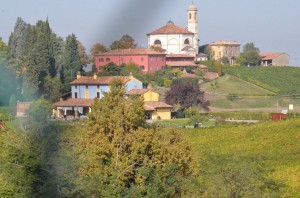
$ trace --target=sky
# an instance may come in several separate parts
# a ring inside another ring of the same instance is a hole
[[[87,54],[94,43],[101,43],[109,46],[113,41],[118,40],[125,34],[131,35],[138,44],[139,47],[147,47],[147,38],[146,34],[166,24],[167,21],[171,20],[180,27],[187,28],[187,8],[193,2],[190,0],[0,0],[0,36],[4,42],[8,42],[9,35],[13,30],[17,17],[21,17],[24,21],[33,25],[39,20],[45,20],[48,18],[52,30],[60,37],[65,38],[70,34],[74,33],[86,48]],[[198,22],[200,45],[207,44],[217,40],[236,41],[243,45],[252,41],[262,52],[284,52],[290,55],[290,65],[295,66],[300,66],[300,0],[295,0],[194,0],[193,3],[198,7]]]

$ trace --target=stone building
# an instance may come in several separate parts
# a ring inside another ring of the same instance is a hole
[[[221,59],[225,57],[228,58],[230,66],[237,63],[237,59],[240,55],[240,43],[236,42],[230,42],[222,40],[218,40],[208,45],[208,46],[211,50],[211,53],[212,59],[220,61]]]
[[[288,54],[284,53],[262,53],[259,55],[263,58],[262,59],[261,65],[264,66],[289,66],[289,60],[290,58]]]

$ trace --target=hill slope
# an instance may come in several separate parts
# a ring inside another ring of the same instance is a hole
[[[300,81],[300,68],[294,67],[235,67],[235,68],[231,67],[224,70],[228,74],[236,76],[242,79],[257,85],[274,92],[281,94],[300,94],[300,87],[299,89]]]
[[[239,193],[243,192],[244,197],[257,197],[258,194],[262,193],[271,197],[300,197],[300,119],[296,120],[290,120],[282,122],[270,122],[249,126],[244,126],[225,128],[219,128],[192,130],[185,130],[184,132],[188,137],[193,147],[194,153],[198,156],[201,166],[201,174],[203,181],[203,187],[209,197],[222,197],[233,191]]]

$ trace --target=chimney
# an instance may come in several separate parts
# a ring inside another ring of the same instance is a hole
[[[81,78],[81,74],[79,70],[77,73],[77,79]]]
[[[93,79],[97,79],[97,73],[94,73],[93,78]]]

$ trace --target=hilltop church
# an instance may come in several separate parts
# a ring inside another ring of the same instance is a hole
[[[197,7],[193,4],[188,7],[187,14],[187,28],[182,28],[176,25],[171,21],[167,22],[167,24],[147,34],[148,40],[148,48],[155,47],[160,47],[165,50],[167,54],[187,54],[195,56],[198,52],[199,43],[198,30]]]

